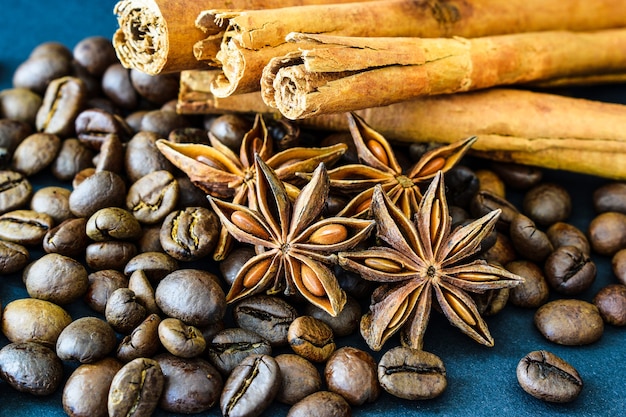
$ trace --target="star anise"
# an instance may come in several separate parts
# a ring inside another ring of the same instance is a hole
[[[372,203],[372,211],[377,224],[377,236],[391,247],[373,247],[362,251],[338,253],[339,264],[345,268],[357,272],[365,279],[384,283],[373,292],[370,311],[363,316],[361,323],[361,333],[370,347],[378,351],[388,338],[402,328],[401,343],[420,350],[423,345],[423,337],[429,320],[432,300],[436,299],[443,313],[450,322],[479,343],[490,346],[494,343],[485,322],[481,317],[473,300],[467,292],[480,293],[489,290],[516,286],[524,280],[518,276],[476,257],[482,240],[492,231],[499,215],[499,210],[495,210],[468,224],[451,230],[451,221],[445,196],[443,176],[440,170],[427,189],[413,223],[388,197],[381,186],[375,187]]]
[[[354,141],[358,156],[363,163],[344,165],[328,171],[332,189],[347,193],[358,193],[339,214],[345,216],[363,217],[368,213],[374,186],[379,183],[393,202],[410,218],[417,212],[422,195],[420,187],[433,178],[438,171],[446,172],[458,162],[475,141],[476,137],[471,137],[464,140],[430,150],[426,153],[413,165],[405,173],[399,163],[391,146],[384,136],[372,129],[362,118],[355,114],[348,112],[348,120],[351,135]],[[307,174],[300,174],[306,178]]]
[[[281,180],[288,181],[297,179],[296,172],[312,172],[320,162],[330,164],[336,161],[345,153],[347,146],[343,144],[320,148],[295,147],[273,154],[273,142],[262,117],[257,115],[252,129],[244,136],[240,149],[239,156],[213,136],[209,135],[211,146],[202,144],[176,143],[161,139],[156,144],[160,152],[177,167],[183,171],[195,185],[210,195],[218,198],[229,199],[236,204],[246,204],[252,208],[257,208],[257,203],[254,191],[255,174],[254,155],[256,154],[275,170]],[[228,233],[222,228],[216,249],[213,255],[214,260],[222,260],[226,255],[231,245],[231,239]],[[300,190],[287,182],[286,186],[290,196],[295,197]]]
[[[300,294],[310,302],[334,316],[340,312],[346,301],[345,292],[341,289],[333,272],[326,264],[335,264],[337,251],[349,250],[366,238],[375,225],[372,220],[336,217],[321,219],[320,216],[328,196],[329,184],[327,173],[323,162],[316,168],[309,183],[304,187],[292,203],[282,182],[274,171],[257,155],[255,160],[256,174],[254,190],[259,210],[253,210],[243,205],[230,203],[209,196],[209,201],[226,229],[238,241],[254,245],[259,249],[258,254],[245,263],[235,278],[227,295],[227,302],[232,302],[263,291],[273,295],[282,291],[287,295]]]

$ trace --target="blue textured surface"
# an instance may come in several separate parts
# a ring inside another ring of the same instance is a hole
[[[539,334],[532,322],[533,312],[509,306],[499,315],[488,319],[488,324],[497,344],[492,348],[485,348],[474,343],[439,317],[433,317],[426,336],[425,349],[438,355],[444,360],[448,371],[448,388],[442,396],[430,401],[412,402],[395,399],[385,394],[377,403],[353,408],[353,416],[493,416],[626,416],[626,329],[607,326],[602,339],[593,345],[582,347],[565,347],[550,343]],[[84,37],[96,35],[111,37],[117,25],[113,11],[114,1],[95,0],[89,1],[69,0],[59,1],[3,1],[0,23],[0,88],[10,88],[12,71],[26,58],[34,46],[46,41],[59,41],[71,48]],[[586,383],[581,395],[574,403],[562,405],[548,404],[532,398],[521,390],[516,381],[515,370],[517,363],[526,353],[539,349],[547,349],[560,356],[577,368]],[[18,393],[0,381],[0,416],[63,416],[60,391],[49,397],[40,398]],[[559,181],[569,189],[574,199],[574,211],[570,221],[585,231],[594,214],[591,204],[591,191],[606,181],[598,178],[552,172],[546,172],[546,179]],[[0,295],[3,306],[13,299],[27,297],[20,276],[0,277]],[[609,260],[595,256],[598,267],[598,276],[592,288],[579,297],[588,301],[603,286],[614,281]],[[626,86],[600,89],[583,93],[588,97],[626,103]],[[285,405],[276,405],[263,416],[285,415],[288,409]],[[348,344],[367,349],[361,339],[356,337],[338,341],[341,345]],[[68,308],[74,318],[89,313],[82,305]],[[47,184],[48,178],[42,176],[32,180],[37,188]],[[201,415],[219,416],[220,412],[215,408]],[[75,365],[66,364],[66,377]],[[0,346],[6,345],[6,339],[0,337]],[[393,346],[393,339],[384,349]],[[373,353],[377,360],[381,353]],[[158,412],[158,416],[172,415]]]

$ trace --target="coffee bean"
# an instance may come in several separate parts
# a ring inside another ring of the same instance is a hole
[[[531,395],[539,399],[550,402],[563,403],[572,401],[578,397],[583,387],[583,382],[580,376],[574,367],[559,357],[545,350],[531,352],[521,359],[516,370],[518,382],[522,389]]]
[[[504,182],[500,178],[494,171],[487,169],[479,169],[474,171],[475,174],[479,182],[479,190],[488,192],[501,198],[506,198],[506,188]]]
[[[116,135],[108,135],[102,142],[100,148],[100,152],[94,157],[95,171],[110,171],[121,175],[123,171],[123,162],[124,146],[120,138]]]
[[[49,83],[55,79],[70,75],[72,71],[71,59],[69,59],[65,56],[57,53],[48,53],[46,54],[39,54],[22,62],[14,72],[12,82],[14,88],[26,88],[38,94],[43,95]]]
[[[466,166],[460,165],[456,165],[446,172],[446,194],[449,204],[465,208],[469,208],[471,201],[479,190],[479,181],[474,171]]]
[[[128,286],[128,280],[123,273],[116,270],[102,270],[93,272],[88,275],[89,286],[83,298],[86,304],[96,312],[103,314],[110,294],[119,288],[124,288]]]
[[[512,304],[519,307],[528,308],[536,308],[547,302],[550,294],[549,287],[542,270],[537,264],[530,261],[522,260],[518,260],[507,263],[504,267],[509,271],[524,278],[524,281],[510,290],[509,299]]]
[[[172,129],[169,133],[167,137],[168,141],[175,143],[187,143],[204,144],[209,145],[210,143],[208,135],[208,131],[204,129],[193,127],[184,127]]]
[[[124,67],[119,63],[114,63],[107,68],[102,77],[102,91],[115,105],[121,108],[131,110],[136,108],[139,100],[137,92],[133,88],[130,78],[130,70]]]
[[[11,163],[12,169],[21,173],[26,176],[32,176],[42,171],[46,168],[50,166],[61,148],[61,140],[58,135],[47,133],[34,133],[26,138],[18,145],[13,154]]]
[[[336,350],[328,360],[324,369],[324,377],[329,390],[338,394],[345,398],[350,405],[356,406],[375,401],[380,395],[380,387],[377,375],[377,365],[373,357],[368,353],[362,350],[351,347],[343,347]]]
[[[304,315],[311,316],[324,322],[332,329],[333,333],[336,337],[341,337],[349,335],[355,332],[359,326],[361,315],[361,307],[357,299],[351,296],[347,296],[346,303],[341,311],[334,317],[327,312],[311,304],[307,304],[304,311]]]
[[[3,118],[26,123],[34,127],[37,113],[42,103],[42,97],[38,94],[26,88],[11,88],[0,91],[0,113]]]
[[[71,316],[61,307],[48,301],[31,298],[25,298],[12,301],[5,306],[2,316],[2,333],[12,342],[35,342],[54,349],[59,335],[64,328],[72,322]]]
[[[626,183],[622,182],[611,182],[596,189],[593,193],[592,199],[594,208],[597,213],[612,212],[617,212],[626,214]]]
[[[189,123],[184,116],[179,114],[174,111],[159,110],[147,111],[142,119],[140,130],[143,131],[156,133],[159,137],[164,138],[168,137],[171,131],[185,127]]]
[[[205,350],[206,342],[201,332],[196,327],[187,325],[179,319],[173,318],[164,318],[158,326],[158,336],[163,346],[169,352],[178,357],[185,358],[191,358],[199,356]]]
[[[410,400],[416,400],[431,399],[441,395],[447,386],[446,370],[444,364],[439,357],[429,352],[399,346],[389,350],[383,354],[378,365],[378,380],[385,391],[397,397]]]
[[[100,209],[110,207],[124,207],[126,192],[126,187],[124,182],[120,176],[110,171],[98,171],[87,177],[74,188],[69,199],[70,209],[75,216],[88,218]]]
[[[546,260],[544,266],[544,271],[546,280],[553,289],[560,293],[570,295],[578,294],[589,288],[596,278],[596,266],[589,256],[585,254],[575,246],[561,246],[554,251]]]
[[[33,133],[33,129],[30,124],[17,120],[4,118],[0,118],[0,150],[2,150],[2,155],[0,155],[0,168],[5,168],[9,163],[15,150],[21,141]]]
[[[252,331],[260,335],[269,342],[273,346],[282,346],[288,343],[288,333],[289,327],[298,315],[296,309],[284,300],[280,298],[267,295],[259,294],[247,298],[237,302],[233,308],[233,317],[236,324],[241,327]]]
[[[100,36],[90,36],[79,41],[75,46],[72,52],[75,60],[92,75],[97,76],[101,76],[108,67],[114,63],[118,62],[116,54],[111,41],[107,38]]]
[[[294,352],[313,362],[324,362],[335,352],[336,345],[334,341],[332,329],[322,321],[310,316],[300,316],[293,320],[288,329],[288,342]]]
[[[146,310],[136,299],[133,291],[127,288],[120,288],[112,292],[108,299],[105,309],[105,317],[107,322],[117,331],[123,334],[128,334],[143,321],[146,316]]]
[[[535,325],[544,337],[550,341],[558,344],[571,346],[591,344],[600,339],[604,330],[604,324],[599,312],[598,308],[594,305],[585,301],[573,299],[562,299],[549,302],[540,307],[536,312],[534,318]]]
[[[33,190],[30,181],[22,174],[15,171],[4,170],[0,172],[0,213],[5,213],[26,206],[31,197]]]
[[[61,386],[63,374],[63,364],[51,348],[34,342],[20,342],[6,344],[0,351],[0,376],[8,385],[17,390],[39,396],[50,395]]]
[[[92,363],[105,358],[111,352],[115,349],[117,343],[115,332],[109,324],[100,318],[94,317],[82,317],[77,319],[64,328],[57,339],[56,348],[56,352],[60,359],[66,361],[70,361],[74,360],[83,363]]]
[[[75,369],[68,379],[64,387],[62,397],[62,402],[63,408],[66,414],[71,417],[108,417],[107,408],[107,401],[109,388],[114,376],[122,368],[122,363],[113,358],[106,358],[91,364],[84,364]]]
[[[472,216],[478,218],[497,209],[501,209],[501,213],[496,224],[497,229],[506,233],[509,231],[511,222],[519,211],[514,205],[507,200],[485,191],[480,191],[475,194],[470,203],[470,212]]]
[[[563,186],[553,183],[541,183],[528,190],[524,196],[522,204],[522,212],[534,221],[541,226],[549,226],[554,223],[561,221],[565,221],[570,215],[572,207],[571,198],[568,192]]]
[[[543,177],[543,172],[541,168],[525,165],[500,162],[491,162],[491,168],[506,185],[512,188],[523,190],[528,189],[539,184]]]
[[[281,375],[281,386],[276,397],[277,401],[287,404],[292,405],[298,402],[307,396],[321,390],[322,386],[322,379],[320,374],[316,367],[309,361],[299,355],[286,353],[274,357],[279,366]]]
[[[348,417],[352,416],[350,404],[340,395],[329,391],[320,391],[315,393],[311,394],[292,406],[289,410],[287,417]]]
[[[77,136],[80,141],[95,150],[100,150],[107,139],[116,138],[121,142],[126,142],[129,138],[131,134],[131,130],[124,120],[118,116],[107,111],[95,108],[91,108],[83,111],[76,117],[75,126]]]
[[[161,321],[157,314],[150,314],[128,335],[124,337],[118,346],[116,354],[117,358],[124,362],[129,362],[136,359],[144,357],[152,357],[158,351],[161,346],[158,336],[158,327]]]
[[[30,254],[27,248],[22,245],[16,243],[0,240],[0,275],[12,274],[21,270],[27,265],[30,259]]]
[[[612,258],[611,262],[612,270],[615,276],[619,282],[626,285],[626,249],[622,249],[615,253]]]
[[[244,117],[232,114],[225,114],[217,117],[211,122],[209,131],[212,136],[236,152],[238,152],[244,136],[252,127],[251,121]]]
[[[86,226],[86,232],[90,239],[98,242],[116,239],[123,240],[133,240],[138,239],[141,234],[141,227],[138,221],[129,210],[118,207],[108,207],[96,211],[88,220]]]
[[[557,248],[561,246],[577,246],[584,254],[590,254],[591,249],[589,241],[585,233],[575,226],[571,224],[563,222],[556,222],[547,229],[546,233],[554,248]]]
[[[131,275],[128,281],[128,288],[132,290],[135,294],[135,296],[139,303],[145,307],[148,314],[160,314],[161,311],[156,303],[155,292],[154,288],[143,270],[136,270]]]
[[[597,307],[602,318],[608,324],[616,326],[626,326],[626,285],[622,284],[610,284],[600,289],[594,297],[593,300],[593,304]]]
[[[49,186],[38,189],[33,195],[30,204],[30,208],[36,212],[48,214],[53,220],[54,224],[58,224],[68,219],[73,216],[69,208],[69,196],[71,192],[69,189],[58,186]]]
[[[256,333],[242,328],[230,328],[219,331],[213,338],[207,348],[207,353],[211,362],[223,375],[227,375],[248,356],[255,354],[271,355],[272,348],[268,341]]]
[[[49,215],[31,210],[23,209],[18,209],[0,215],[0,239],[28,246],[32,246],[41,244],[45,235],[55,222]]]
[[[600,255],[611,256],[621,249],[626,248],[626,214],[615,212],[604,212],[593,218],[589,224],[588,231],[589,241],[594,252]]]
[[[258,355],[254,354],[247,357],[238,365],[234,369],[225,382],[220,399],[220,408],[223,415],[233,417],[252,417],[260,415],[271,403],[277,394],[280,387],[280,370],[274,358],[268,355]]]
[[[170,354],[164,353],[153,358],[159,363],[165,379],[164,389],[159,402],[159,407],[167,412],[187,414],[206,412],[218,403],[223,384],[222,377],[210,363],[201,358],[183,359]]]
[[[150,75],[135,69],[130,69],[130,75],[131,83],[138,94],[146,99],[153,104],[160,105],[177,98],[179,87],[179,74],[175,73],[154,75]]]
[[[178,183],[171,173],[163,170],[159,170],[148,174],[138,180],[130,186],[126,199],[126,208],[134,215],[137,220],[143,224],[156,224],[162,222],[168,214],[175,210],[178,200],[179,190]]]
[[[176,271],[179,267],[179,262],[167,254],[160,252],[143,252],[130,259],[124,268],[124,274],[128,276],[132,275],[135,271],[139,270],[143,271],[148,279],[153,282],[157,283],[168,274]]]
[[[219,268],[223,278],[228,285],[231,286],[242,267],[249,259],[256,255],[254,248],[247,246],[238,246],[233,248],[219,264]]]
[[[495,315],[504,309],[508,302],[510,290],[509,288],[488,290],[482,293],[470,294],[476,304],[477,309],[481,315],[486,317]]]
[[[81,79],[70,76],[54,79],[47,87],[42,104],[36,115],[36,127],[38,131],[59,136],[63,138],[73,136],[75,132],[75,121],[78,115],[85,105],[87,97],[87,88]]]
[[[218,217],[213,211],[203,207],[188,207],[184,209],[172,212],[165,217],[162,224],[160,237],[160,241],[164,251],[179,261],[191,261],[200,259],[210,254],[216,246],[219,235],[219,229],[220,225]]]
[[[89,284],[87,271],[81,263],[69,257],[53,253],[42,256],[31,264],[24,272],[23,278],[28,294],[32,297],[52,302],[61,305],[68,304],[82,297],[86,293]]]
[[[80,171],[87,168],[93,167],[93,151],[83,144],[76,138],[70,138],[63,140],[60,151],[50,167],[53,174],[58,180],[65,181],[72,180],[76,175]]]
[[[546,234],[542,230],[538,229],[534,222],[528,217],[520,213],[513,217],[510,226],[510,238],[513,245],[517,252],[523,257],[529,260],[537,262],[542,262],[551,254],[554,249],[552,243]]]
[[[158,284],[156,288],[156,302],[163,312],[170,317],[177,318],[190,325],[201,327],[221,320],[224,316],[226,308],[225,294],[219,284],[216,276],[206,271],[191,269],[180,269],[165,276]]]
[[[85,251],[85,260],[88,267],[94,270],[110,269],[123,270],[128,261],[137,255],[137,247],[133,242],[119,241],[105,241],[101,242],[95,242],[88,245]]]
[[[87,220],[84,218],[69,218],[56,226],[48,230],[44,236],[42,246],[46,253],[55,253],[70,257],[75,257],[84,254],[87,247],[90,241],[85,231]]]
[[[164,157],[156,147],[156,142],[160,137],[155,132],[140,131],[131,138],[126,145],[126,151],[124,157],[124,165],[127,176],[132,184],[142,177],[154,171],[165,170],[171,172],[175,171],[174,167],[171,162]]]
[[[137,417],[148,417],[154,412],[157,406],[164,387],[164,377],[161,369],[157,361],[147,358],[138,358],[124,365],[115,375],[111,383],[108,395],[107,406],[108,412],[110,417],[126,417],[130,416]]]

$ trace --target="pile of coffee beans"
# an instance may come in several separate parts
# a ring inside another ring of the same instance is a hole
[[[39,396],[62,392],[62,407],[69,416],[147,416],[157,412],[185,413],[219,412],[226,416],[255,416],[280,403],[290,416],[349,416],[355,410],[386,395],[409,401],[434,399],[448,389],[447,368],[437,355],[400,346],[398,338],[391,339],[380,353],[347,343],[359,334],[359,322],[370,301],[374,285],[346,271],[336,271],[349,300],[337,318],[299,300],[259,294],[227,306],[225,294],[239,269],[254,253],[253,248],[235,245],[226,259],[218,264],[211,259],[219,237],[219,221],[201,190],[159,153],[154,142],[162,137],[177,142],[208,143],[208,131],[237,152],[243,136],[252,126],[253,115],[182,116],[175,111],[178,88],[178,74],[151,76],[121,67],[109,40],[90,36],[71,49],[52,41],[38,46],[13,75],[13,88],[0,92],[0,275],[19,275],[27,296],[4,303],[0,327],[7,342],[0,350],[0,378],[13,389]],[[498,208],[502,210],[496,230],[483,245],[483,257],[525,278],[525,283],[513,289],[488,292],[475,297],[482,314],[490,317],[506,308],[533,310],[535,330],[554,345],[583,346],[600,340],[605,326],[626,326],[626,184],[611,182],[592,195],[596,214],[587,231],[567,222],[573,209],[569,192],[557,183],[544,181],[542,169],[469,159],[446,174],[447,193],[455,226]],[[536,350],[520,359],[516,375],[521,389],[544,402],[574,401],[583,389],[583,379],[572,364],[546,350]],[[577,299],[595,283],[597,271],[592,255],[611,256],[615,280],[588,300]],[[299,145],[351,141],[349,135],[303,132]],[[424,146],[416,144],[396,153],[406,166],[423,154]],[[281,142],[284,126],[267,121],[278,147],[294,145]],[[517,202],[506,200],[512,190],[523,197]],[[352,148],[342,161],[357,161]]]

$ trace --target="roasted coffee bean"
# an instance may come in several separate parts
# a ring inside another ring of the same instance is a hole
[[[68,219],[73,216],[69,208],[69,197],[71,193],[69,189],[57,186],[48,186],[39,189],[34,193],[30,202],[30,208],[36,212],[48,214],[53,220],[56,225]]]
[[[100,151],[94,158],[95,171],[110,171],[121,175],[123,171],[123,162],[124,146],[118,136],[114,135],[110,135],[105,138],[101,144]]]
[[[626,214],[615,212],[604,212],[593,218],[589,224],[588,231],[589,241],[594,252],[600,255],[611,256],[621,249],[626,248]]]
[[[497,229],[505,233],[508,233],[512,221],[519,211],[512,203],[505,199],[485,191],[480,191],[475,194],[470,203],[470,214],[476,218],[480,217],[497,209],[502,210],[496,224]]]
[[[33,191],[30,181],[22,174],[16,171],[4,170],[0,172],[0,213],[4,213],[21,208],[27,205],[32,195]]]
[[[598,308],[594,305],[585,301],[573,299],[562,299],[549,302],[540,307],[536,312],[534,318],[535,325],[544,337],[550,341],[558,344],[574,346],[590,344],[600,339],[604,330],[604,324],[599,312]]]
[[[87,220],[84,218],[69,218],[47,231],[43,239],[42,246],[45,252],[50,253],[55,253],[70,257],[78,256],[84,254],[86,248],[90,242],[85,231]]]
[[[546,233],[554,248],[557,248],[561,246],[577,246],[584,254],[590,254],[591,249],[589,241],[584,233],[577,227],[571,224],[563,222],[556,222],[547,229]]]
[[[121,143],[128,140],[131,134],[131,130],[123,119],[107,111],[95,108],[91,108],[80,112],[76,118],[75,123],[75,127],[77,136],[80,141],[95,150],[100,150],[106,140],[113,137],[117,137]]]
[[[564,221],[570,216],[572,207],[571,198],[568,192],[563,186],[553,183],[542,183],[533,187],[527,191],[523,198],[522,207],[522,212],[538,224],[546,227],[560,221]]]
[[[119,63],[114,63],[107,68],[102,77],[102,91],[115,105],[121,108],[129,110],[135,109],[138,105],[139,100],[137,92],[134,89],[130,80],[130,70],[124,67]]]
[[[138,239],[141,234],[141,227],[138,221],[131,212],[125,209],[117,207],[108,207],[96,211],[88,220],[86,226],[86,232],[89,238],[99,242],[116,239],[121,240],[133,240]]]
[[[98,171],[87,177],[74,187],[69,199],[70,209],[75,216],[88,218],[93,214],[100,209],[108,207],[123,207],[125,203],[126,189],[126,185],[120,176],[110,171]]]
[[[0,351],[0,376],[8,385],[17,390],[39,396],[49,395],[55,392],[62,382],[63,374],[63,365],[52,349],[43,345],[33,342],[8,343]]]
[[[543,172],[541,168],[525,165],[511,163],[497,162],[491,162],[491,168],[507,186],[521,190],[525,190],[530,188],[539,184],[543,177]]]
[[[340,337],[349,335],[355,332],[359,326],[361,315],[361,307],[357,299],[351,296],[347,296],[346,303],[341,311],[334,317],[325,311],[311,304],[307,304],[304,310],[304,315],[311,316],[320,320],[327,324],[332,330],[335,337]]]
[[[0,275],[12,274],[21,270],[27,265],[30,259],[30,254],[27,248],[22,245],[16,243],[0,240]]]
[[[42,97],[38,94],[26,88],[11,88],[0,91],[0,113],[4,118],[26,123],[34,127],[37,113],[42,103]]]
[[[27,176],[35,175],[51,165],[61,148],[61,139],[56,134],[42,133],[35,133],[25,138],[18,146],[13,153],[11,163],[12,169],[21,173]]]
[[[169,352],[178,357],[185,358],[191,358],[199,356],[205,350],[206,342],[200,330],[193,326],[187,325],[179,319],[173,318],[164,318],[158,326],[158,336],[163,346]]]
[[[510,303],[518,307],[529,308],[536,308],[547,302],[550,294],[549,287],[542,270],[537,264],[526,260],[516,260],[505,265],[505,268],[509,271],[524,278],[524,281],[510,290],[509,297]]]
[[[439,357],[430,352],[399,346],[386,351],[381,358],[378,365],[378,380],[383,389],[392,395],[403,399],[414,400],[432,399],[442,394],[447,386],[447,382],[445,365]]]
[[[518,382],[523,390],[534,397],[549,402],[563,403],[572,401],[578,397],[583,387],[583,381],[576,369],[564,360],[550,352],[544,350],[529,352],[518,364],[516,371]]]
[[[90,36],[79,41],[75,46],[72,52],[75,60],[92,75],[97,76],[101,76],[109,66],[117,62],[117,56],[110,39],[100,36]]]
[[[287,417],[348,417],[352,416],[350,404],[340,395],[329,391],[320,391],[315,393],[311,394],[292,406],[289,410]]]
[[[479,181],[474,171],[467,167],[462,165],[456,165],[446,172],[445,176],[447,189],[446,194],[449,204],[465,208],[469,207],[471,201],[479,190]]]
[[[106,358],[99,361],[89,364],[80,365],[69,377],[63,389],[62,400],[63,409],[68,416],[73,417],[108,417],[107,408],[107,402],[110,385],[115,375],[122,368],[122,363],[113,358]]]
[[[168,412],[188,414],[195,413],[200,413],[208,410],[218,403],[223,384],[223,380],[221,376],[213,366],[205,360],[200,358],[184,359],[166,353],[158,355],[154,358],[159,364],[163,373],[165,381],[164,388],[159,403],[159,407]]]
[[[179,262],[164,252],[143,252],[130,259],[124,268],[124,274],[128,276],[132,275],[135,271],[140,270],[145,274],[147,278],[153,282],[158,282],[167,275],[175,271],[179,268]]]
[[[626,214],[626,183],[622,182],[611,182],[596,189],[593,194],[593,204],[594,208],[597,213],[610,212],[617,212]]]
[[[129,362],[135,359],[146,357],[152,357],[158,351],[161,346],[158,336],[158,327],[161,321],[157,314],[150,314],[128,335],[123,338],[117,348],[116,357],[124,362]]]
[[[268,341],[256,333],[242,328],[227,328],[217,333],[213,338],[207,348],[208,356],[211,362],[222,374],[227,375],[231,373],[234,368],[248,356],[254,354],[260,354],[271,355],[272,351],[272,347]]]
[[[284,300],[280,298],[268,295],[258,294],[244,299],[236,303],[233,308],[233,317],[235,322],[238,326],[252,331],[260,335],[269,342],[273,346],[282,346],[288,343],[288,331],[291,324],[298,316],[296,309]]]
[[[110,269],[123,270],[128,261],[137,255],[137,247],[133,242],[119,241],[106,241],[102,242],[97,242],[87,245],[85,252],[85,260],[89,268],[95,270]]]
[[[212,210],[202,207],[188,207],[184,209],[172,212],[163,220],[160,237],[160,241],[164,251],[179,261],[193,261],[207,256],[213,251],[217,244],[219,235],[220,225],[218,217]]]
[[[142,235],[136,243],[138,248],[139,253],[153,252],[157,252],[164,253],[163,249],[160,242],[160,233],[161,225],[162,224],[158,223],[154,225],[143,225],[142,230],[143,231]]]
[[[276,397],[277,401],[287,404],[292,405],[298,402],[307,396],[321,390],[323,382],[320,373],[312,363],[299,355],[286,353],[274,357],[279,366],[281,375],[281,386]]]
[[[167,137],[168,141],[175,143],[186,143],[205,144],[209,145],[210,143],[207,130],[201,128],[191,127],[184,127],[172,129],[169,133]]]
[[[610,284],[600,289],[593,298],[593,304],[597,307],[602,318],[608,324],[616,326],[626,326],[626,285],[622,284]]]
[[[145,307],[148,314],[160,314],[160,309],[156,303],[155,292],[154,288],[143,270],[135,270],[130,276],[128,283],[128,288],[132,290],[135,294],[136,299]]]
[[[617,252],[613,255],[611,264],[612,266],[612,270],[615,276],[619,282],[626,285],[626,249],[622,249]]]
[[[41,106],[36,115],[36,127],[38,131],[63,137],[68,137],[73,135],[75,131],[75,121],[78,115],[85,105],[87,96],[87,88],[80,78],[68,76],[53,80],[47,87]]]
[[[159,137],[164,138],[168,137],[171,131],[185,127],[188,123],[187,119],[182,115],[179,114],[174,111],[158,110],[152,110],[145,113],[143,118],[142,118],[140,130],[143,131],[156,133]]]
[[[53,219],[48,215],[43,213],[39,213],[33,210],[21,209],[17,209],[0,215],[0,239],[28,246],[38,245],[41,244],[45,235],[54,223]]]
[[[219,264],[219,268],[223,278],[228,285],[231,286],[242,267],[246,262],[256,254],[254,248],[247,246],[239,246],[229,251],[225,258]]]
[[[126,207],[135,217],[141,224],[154,224],[161,223],[170,212],[174,211],[178,202],[179,190],[178,183],[172,174],[168,171],[160,170],[148,174],[138,180],[130,186],[126,198]]]
[[[177,318],[190,325],[202,327],[220,320],[224,317],[226,306],[225,295],[216,276],[207,271],[192,269],[179,269],[165,276],[158,284],[156,288],[156,300],[163,313],[171,317]]]
[[[56,348],[56,352],[61,360],[76,361],[83,363],[92,363],[104,358],[115,349],[117,342],[115,333],[113,329],[108,323],[101,319],[96,317],[82,317],[77,319],[64,328],[57,339]]]
[[[21,63],[14,72],[12,80],[12,84],[14,88],[25,88],[33,91],[38,94],[43,95],[48,85],[53,80],[72,74],[72,68],[71,59],[57,53],[48,53],[46,54],[39,54]]]
[[[233,114],[226,114],[217,117],[211,123],[209,131],[212,136],[233,150],[238,152],[243,138],[246,133],[252,129],[252,124],[250,120],[241,116]]]
[[[70,315],[61,307],[48,301],[41,300],[33,298],[26,298],[13,300],[5,306],[2,316],[2,332],[10,342],[35,342],[54,349],[59,335],[64,328],[71,323],[72,319]]]
[[[575,246],[561,246],[554,251],[546,260],[544,266],[544,271],[546,280],[553,289],[560,293],[570,295],[578,294],[589,288],[595,280],[596,276],[596,267],[591,258]]]
[[[497,196],[501,198],[506,198],[506,188],[504,183],[500,177],[493,171],[488,169],[479,169],[474,171],[475,174],[479,182],[479,191],[485,191]]]
[[[23,278],[28,294],[32,297],[52,302],[59,305],[68,304],[82,297],[86,293],[89,284],[88,277],[88,272],[82,264],[72,258],[54,253],[44,255],[35,261],[24,271]]]
[[[551,254],[554,249],[552,243],[546,234],[542,230],[538,229],[534,222],[528,217],[519,213],[511,220],[509,236],[516,251],[523,257],[529,260],[537,262],[542,262]]]
[[[111,293],[107,301],[104,314],[107,322],[118,332],[124,334],[128,334],[143,321],[146,316],[146,310],[136,299],[133,291],[127,288],[119,288]]]
[[[362,350],[352,347],[343,347],[336,350],[328,360],[324,369],[324,377],[329,391],[335,392],[345,398],[348,403],[353,406],[358,406],[366,403],[375,401],[379,396],[381,391],[377,375],[377,365],[373,357],[368,353]]]
[[[326,324],[320,320],[310,316],[300,316],[293,320],[288,329],[288,342],[294,352],[313,362],[324,362],[332,355],[336,347],[334,340],[332,329]]]
[[[86,304],[95,311],[99,313],[103,314],[110,294],[119,288],[123,288],[128,287],[129,280],[124,274],[116,270],[101,270],[93,272],[88,275],[89,286],[83,298]]]
[[[157,105],[161,105],[173,99],[177,98],[179,87],[179,74],[174,73],[154,75],[150,75],[135,69],[130,69],[130,75],[131,83],[138,94],[146,99],[150,102]]]
[[[164,170],[172,172],[175,171],[174,167],[171,162],[166,159],[157,148],[155,142],[160,138],[159,135],[153,132],[140,131],[133,136],[127,143],[124,158],[124,165],[127,176],[132,184],[142,177],[154,171]]]
[[[14,151],[21,142],[24,139],[33,133],[33,125],[22,121],[4,118],[0,118],[0,149],[3,149],[4,154],[0,160],[0,167],[6,166],[11,159]]]
[[[77,173],[87,168],[93,167],[93,159],[94,155],[92,150],[75,138],[68,138],[63,140],[60,151],[51,165],[51,170],[56,179],[63,181],[68,181],[73,179]]]
[[[509,288],[488,290],[482,293],[475,293],[470,295],[472,297],[480,314],[485,317],[492,316],[497,314],[502,311],[508,302],[510,290]]]
[[[107,406],[108,412],[110,417],[148,417],[154,412],[157,406],[164,387],[165,379],[162,371],[157,361],[147,358],[138,358],[124,365],[115,375],[111,383],[108,395]]]
[[[144,115],[150,110],[137,110],[133,112],[126,116],[125,120],[135,134],[141,130],[141,122]]]
[[[253,417],[258,416],[272,403],[280,388],[280,371],[275,359],[268,355],[249,355],[235,368],[226,380],[220,398],[220,408],[223,415],[233,417]]]

